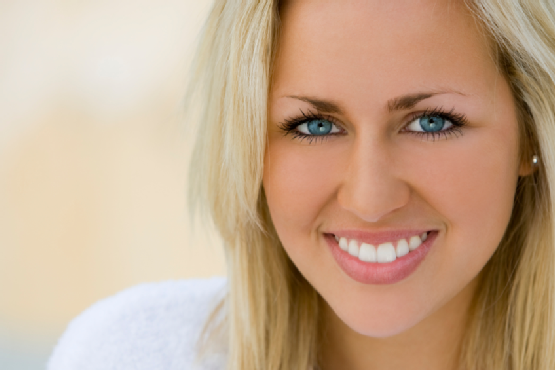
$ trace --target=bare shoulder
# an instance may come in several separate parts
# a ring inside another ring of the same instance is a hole
[[[125,290],[113,296],[97,302],[71,321],[58,343],[48,363],[47,370],[101,369],[106,370],[178,369],[191,368],[195,358],[195,348],[198,337],[208,316],[226,292],[226,281],[223,277],[209,279],[185,280],[142,284]],[[216,369],[221,359],[215,359],[214,366],[203,366],[202,369]]]

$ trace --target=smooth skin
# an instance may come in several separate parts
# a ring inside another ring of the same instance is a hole
[[[456,369],[468,311],[479,281],[479,273],[497,248],[509,221],[518,177],[526,174],[528,166],[520,164],[518,149],[518,125],[514,102],[509,86],[496,67],[488,41],[460,0],[359,0],[323,1],[297,0],[285,2],[281,8],[282,30],[270,97],[269,137],[263,181],[271,216],[282,244],[292,261],[325,300],[326,339],[323,344],[322,370],[422,369],[436,370]],[[336,264],[323,235],[337,229],[353,229],[371,232],[400,229],[420,229],[437,230],[439,234],[426,258],[411,276],[395,284],[375,285],[355,282]],[[327,114],[334,123],[335,134],[316,139],[295,137],[295,132],[285,135],[281,127],[284,121],[308,112],[317,113],[318,109],[306,101],[306,97],[334,104],[341,110]],[[413,132],[413,115],[438,108],[464,115],[468,122],[459,132],[431,137]],[[435,94],[406,109],[390,110],[393,99],[421,93]]]

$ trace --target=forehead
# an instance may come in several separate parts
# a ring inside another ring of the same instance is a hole
[[[294,0],[282,4],[280,13],[282,24],[280,43],[273,80],[274,84],[273,95],[283,93],[318,93],[319,95],[340,94],[346,99],[356,99],[362,97],[376,101],[389,96],[424,89],[449,89],[455,86],[471,95],[477,90],[490,88],[497,71],[486,37],[481,31],[462,0],[344,0],[340,1]]]

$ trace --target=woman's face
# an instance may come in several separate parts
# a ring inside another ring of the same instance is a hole
[[[520,173],[518,154],[518,131],[515,107],[509,86],[496,68],[486,40],[460,1],[438,0],[406,1],[290,1],[282,8],[282,31],[270,99],[269,144],[266,155],[263,183],[272,219],[280,239],[289,257],[342,321],[355,331],[368,336],[385,337],[400,333],[444,310],[466,310],[475,286],[476,277],[498,246],[510,218],[517,180]]]

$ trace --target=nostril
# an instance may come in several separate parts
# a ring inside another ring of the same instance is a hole
[[[362,220],[373,223],[377,222],[391,214],[400,210],[408,204],[410,197],[408,189],[398,189],[384,189],[383,191],[374,189],[370,190],[365,189],[353,190],[348,190],[338,195],[338,202],[341,207],[349,211]]]
[[[382,150],[367,150],[359,148],[350,158],[350,162],[337,193],[337,200],[340,206],[354,214],[360,219],[369,222],[377,222],[391,213],[400,209],[409,203],[411,191],[409,183],[395,167],[394,161],[389,160],[389,156]]]

